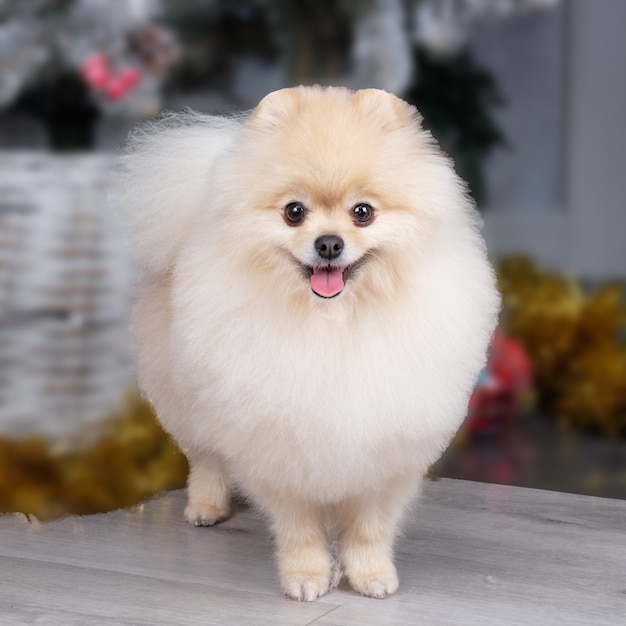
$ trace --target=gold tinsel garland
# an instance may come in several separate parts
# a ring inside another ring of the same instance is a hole
[[[587,291],[573,278],[560,276],[546,271],[526,257],[504,259],[498,266],[499,285],[503,295],[502,324],[505,330],[524,345],[533,363],[536,389],[540,405],[547,414],[569,424],[611,435],[626,434],[626,346],[624,342],[626,325],[626,304],[624,300],[624,285],[616,283],[603,285],[596,289]]]
[[[95,433],[81,433],[79,440],[65,441],[52,441],[42,437],[31,437],[23,439],[0,439],[0,513],[20,512],[43,521],[70,515],[81,515],[108,511],[133,505],[160,492],[185,486],[187,471],[186,459],[160,427],[148,405],[139,399],[130,399],[124,411],[101,424]]]

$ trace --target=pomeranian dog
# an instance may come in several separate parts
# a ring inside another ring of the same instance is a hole
[[[471,389],[486,359],[486,351],[497,320],[499,300],[475,210],[450,161],[423,127],[416,109],[387,92],[371,89],[353,92],[342,88],[300,87],[270,93],[250,114],[231,119],[189,113],[169,116],[133,134],[122,160],[120,203],[142,271],[132,325],[137,348],[139,383],[162,423],[190,460],[186,520],[193,525],[212,525],[229,516],[231,489],[237,488],[267,515],[274,533],[279,574],[284,593],[298,600],[313,600],[326,593],[343,573],[359,593],[383,599],[399,587],[392,551],[402,515],[418,491],[424,472],[440,455],[465,417]]]

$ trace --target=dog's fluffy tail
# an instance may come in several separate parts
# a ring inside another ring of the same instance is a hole
[[[231,145],[242,124],[242,119],[207,116],[192,112],[180,114],[166,114],[159,120],[144,125],[130,135],[125,152],[119,158],[112,196],[141,267],[154,273],[166,272],[174,262],[177,252],[200,212],[210,207],[211,183],[211,171],[222,153]]]

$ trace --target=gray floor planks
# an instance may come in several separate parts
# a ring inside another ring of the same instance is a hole
[[[48,524],[28,523],[22,515],[0,517],[0,624],[277,624],[334,626],[414,624],[464,626],[474,625],[545,624],[601,626],[626,623],[626,502],[614,500],[453,480],[427,482],[421,502],[410,514],[396,549],[401,585],[398,595],[383,601],[360,597],[344,585],[313,604],[300,604],[283,597],[279,591],[266,524],[250,509],[242,508],[231,519],[215,528],[192,528],[182,521],[184,492],[174,492],[134,510],[67,520]]]

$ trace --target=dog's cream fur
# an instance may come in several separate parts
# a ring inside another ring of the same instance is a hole
[[[134,315],[140,385],[157,410],[160,419],[190,460],[188,522],[211,526],[228,515],[231,485],[239,488],[269,516],[275,536],[282,588],[292,598],[312,600],[329,590],[334,565],[329,548],[329,527],[337,533],[341,566],[353,588],[367,596],[384,597],[398,589],[391,547],[404,509],[416,493],[423,473],[440,455],[464,417],[471,388],[485,360],[486,349],[496,322],[499,301],[479,230],[479,220],[451,164],[421,127],[418,112],[402,101],[377,89],[354,92],[337,88],[296,88],[269,94],[249,116],[227,120],[193,114],[170,116],[134,136],[122,161],[121,202],[143,272]],[[326,233],[343,237],[345,265],[366,258],[338,296],[326,300],[314,294],[302,268],[316,264],[315,238]],[[364,228],[353,224],[350,208],[365,201],[377,211],[374,221]],[[292,228],[282,218],[286,204],[297,201],[309,208],[303,224]]]

